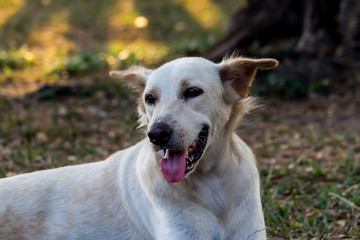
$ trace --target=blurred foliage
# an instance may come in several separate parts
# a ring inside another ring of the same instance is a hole
[[[28,51],[26,46],[24,46],[20,48],[21,49],[10,51],[2,51],[0,54],[0,67],[2,68],[7,67],[11,69],[20,69],[28,67],[34,66],[35,60],[33,54]]]
[[[90,74],[96,71],[125,68],[133,64],[140,64],[153,67],[171,59],[190,53],[197,53],[203,51],[213,44],[222,34],[229,16],[235,9],[234,7],[244,3],[244,1],[223,1],[201,0],[194,4],[188,0],[157,0],[151,3],[143,0],[114,0],[106,1],[96,0],[92,1],[80,0],[75,1],[67,0],[9,0],[0,3],[0,65],[0,82],[16,81],[18,83],[30,81],[39,85],[58,82],[80,74]],[[24,93],[23,89],[20,94]]]
[[[330,90],[330,79],[313,79],[307,80],[301,79],[301,80],[295,77],[281,77],[275,74],[268,74],[262,83],[258,84],[254,84],[253,94],[261,96],[268,95],[284,98],[290,98],[309,97],[311,93],[318,94],[325,96],[329,94]]]

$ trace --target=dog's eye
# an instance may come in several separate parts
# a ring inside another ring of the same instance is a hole
[[[189,89],[185,90],[184,95],[185,98],[191,98],[196,97],[202,94],[203,92],[203,90],[193,87],[195,88],[187,88]]]
[[[150,105],[153,104],[155,104],[156,99],[153,95],[149,94],[145,96],[145,102]]]

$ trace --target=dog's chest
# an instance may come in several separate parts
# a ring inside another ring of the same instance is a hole
[[[214,213],[218,218],[223,219],[226,215],[226,213],[231,206],[232,198],[231,190],[226,185],[222,179],[213,176],[207,178],[205,183],[201,184],[196,187],[196,193],[197,197],[202,204],[208,209]]]

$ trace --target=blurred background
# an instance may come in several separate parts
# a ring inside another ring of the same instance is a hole
[[[124,69],[135,64],[153,68],[178,57],[189,56],[201,56],[217,62],[233,53],[253,57],[273,57],[281,62],[276,70],[259,72],[252,88],[252,94],[260,98],[263,107],[245,118],[238,130],[239,135],[249,144],[257,156],[262,182],[262,196],[269,238],[359,239],[360,221],[360,89],[360,2],[353,0],[309,0],[303,1],[269,0],[224,0],[157,0],[153,1],[135,0],[76,0],[0,0],[0,178],[33,171],[101,160],[118,150],[128,147],[144,136],[137,129],[136,96],[119,81],[108,77],[109,70]]]

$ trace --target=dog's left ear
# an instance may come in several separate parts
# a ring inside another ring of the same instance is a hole
[[[251,85],[255,75],[258,68],[262,70],[274,68],[278,65],[278,61],[274,59],[260,59],[238,58],[234,58],[232,59],[226,60],[219,64],[220,66],[219,75],[225,91],[225,100],[231,103],[233,103],[239,100],[248,96],[249,88]]]
[[[128,85],[137,92],[142,93],[144,90],[146,83],[146,82],[148,75],[153,71],[143,67],[137,66],[131,66],[130,68],[124,71],[111,71],[109,76],[114,77],[123,80],[125,80]]]

